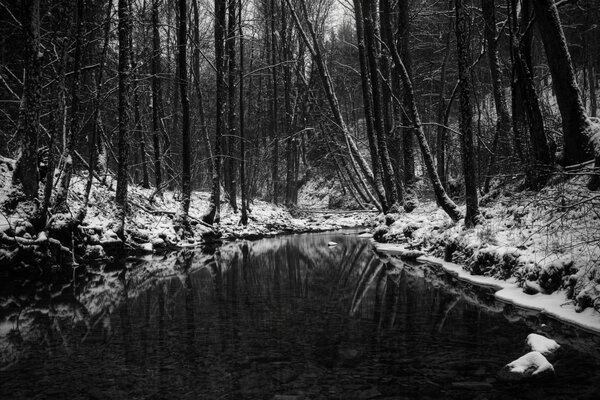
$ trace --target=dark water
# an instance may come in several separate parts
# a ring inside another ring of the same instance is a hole
[[[92,272],[75,274],[74,285],[65,285],[54,275],[44,283],[25,281],[0,284],[1,317],[0,338],[0,399],[432,399],[600,399],[600,356],[595,339],[575,330],[541,322],[536,316],[521,316],[495,303],[489,294],[451,285],[439,274],[415,267],[393,268],[374,256],[369,242],[344,234],[312,234],[228,244],[216,251],[184,252],[150,260],[129,262],[126,273],[119,263],[87,269]],[[563,340],[564,353],[555,364],[556,377],[549,381],[510,384],[496,380],[500,367],[522,355],[526,335],[541,328]],[[327,247],[329,241],[338,242],[336,247]]]

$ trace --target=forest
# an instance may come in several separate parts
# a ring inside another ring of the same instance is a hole
[[[597,115],[598,7],[593,1],[455,1],[248,1],[95,1],[2,1],[2,117],[0,125],[2,163],[12,170],[12,188],[2,203],[8,213],[22,202],[30,202],[31,222],[38,233],[54,223],[54,230],[73,230],[84,221],[92,187],[114,184],[114,233],[124,239],[129,186],[153,187],[149,202],[166,191],[176,191],[179,204],[174,220],[180,235],[192,235],[188,216],[192,190],[210,191],[211,200],[201,222],[211,226],[220,220],[221,197],[225,197],[242,224],[247,224],[249,204],[256,198],[296,208],[300,189],[309,181],[319,179],[334,182],[347,198],[340,202],[351,208],[375,208],[383,213],[417,209],[420,197],[431,196],[454,222],[464,217],[467,228],[480,222],[479,199],[507,175],[524,175],[524,187],[539,191],[557,173],[576,170],[598,156]],[[78,211],[67,204],[74,176],[88,176]],[[598,174],[590,170],[589,190],[598,189]],[[464,200],[465,212],[456,205]]]
[[[23,398],[157,398],[307,399],[374,398],[476,398],[598,398],[600,375],[600,122],[598,102],[600,59],[600,1],[587,0],[0,0],[0,397]]]
[[[2,245],[9,250],[48,244],[61,254],[95,230],[105,244],[150,240],[153,233],[135,226],[136,212],[167,215],[173,225],[170,243],[220,236],[222,216],[238,231],[262,216],[251,212],[256,201],[265,201],[289,211],[302,209],[308,198],[328,196],[327,208],[372,210],[387,215],[408,214],[433,200],[453,222],[464,220],[465,230],[482,224],[486,218],[480,207],[505,190],[535,194],[577,176],[575,204],[563,199],[555,207],[570,208],[588,204],[598,219],[597,199],[600,140],[597,115],[597,68],[599,53],[598,5],[591,1],[462,1],[324,0],[188,1],[6,1],[2,2],[0,159],[2,168]],[[6,261],[17,254],[3,251]]]

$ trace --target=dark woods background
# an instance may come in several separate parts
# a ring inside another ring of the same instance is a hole
[[[292,206],[298,203],[300,187],[311,179],[332,183],[347,196],[338,206],[367,207],[370,203],[385,211],[396,207],[415,208],[417,195],[432,194],[452,212],[451,197],[469,199],[490,189],[491,178],[526,172],[529,186],[538,188],[557,164],[577,164],[591,159],[585,115],[595,117],[600,35],[598,2],[590,0],[552,2],[524,0],[395,1],[345,0],[245,0],[241,1],[83,0],[72,1],[2,0],[0,6],[0,156],[27,158],[39,167],[29,175],[44,179],[49,164],[65,171],[55,190],[69,189],[69,170],[85,171],[91,163],[96,174],[117,173],[131,183],[186,192],[186,188],[220,190],[219,181],[235,209],[243,188],[247,199],[260,198]],[[571,58],[563,59],[566,44]]]

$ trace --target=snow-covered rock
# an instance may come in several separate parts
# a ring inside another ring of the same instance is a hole
[[[104,232],[100,242],[104,246],[108,246],[121,243],[120,239],[115,232],[110,229],[108,229],[104,231]]]
[[[548,357],[555,353],[560,347],[560,346],[557,342],[542,335],[533,333],[528,335],[526,341],[526,345],[530,351],[538,352],[542,354],[543,356]]]
[[[165,247],[166,247],[166,245],[165,240],[164,240],[161,238],[154,238],[153,240],[152,238],[151,244],[153,247],[154,248],[161,249]]]
[[[144,243],[139,245],[138,250],[143,252],[152,253],[153,251],[153,244],[148,242],[149,243]]]
[[[101,245],[90,245],[86,246],[85,251],[84,258],[89,259],[98,259],[106,257],[106,255],[104,249]]]
[[[512,381],[530,378],[541,378],[546,376],[550,376],[554,374],[554,367],[539,351],[532,351],[506,365],[499,373],[499,378],[505,380],[512,380]]]

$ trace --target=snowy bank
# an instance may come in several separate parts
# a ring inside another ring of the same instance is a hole
[[[415,259],[422,264],[441,268],[447,273],[463,282],[492,289],[495,291],[495,298],[503,303],[510,304],[518,308],[535,312],[572,325],[592,333],[600,334],[600,313],[590,308],[577,313],[573,302],[567,301],[565,291],[558,291],[548,295],[539,293],[531,295],[524,293],[522,288],[518,284],[515,279],[505,280],[483,275],[473,275],[464,269],[463,266],[434,257],[428,256],[421,256]],[[374,242],[375,250],[386,255],[401,257],[407,251],[402,245],[382,244]]]
[[[189,215],[192,235],[182,236],[174,220],[180,204],[180,192],[166,190],[158,196],[154,189],[130,184],[128,191],[128,211],[125,218],[125,239],[124,243],[115,233],[114,221],[117,210],[115,203],[115,178],[107,174],[104,184],[94,180],[83,222],[74,229],[73,237],[59,238],[57,243],[64,253],[63,260],[73,260],[73,254],[88,259],[104,258],[107,252],[123,249],[140,253],[162,252],[173,249],[194,247],[215,239],[235,239],[239,238],[254,239],[288,233],[320,232],[368,225],[374,217],[373,213],[356,212],[340,213],[320,213],[308,218],[294,218],[285,207],[254,199],[250,203],[248,226],[240,225],[240,212],[234,210],[225,198],[221,199],[220,223],[210,227],[203,223],[202,218],[209,206],[210,193],[195,190],[192,194]],[[0,218],[0,238],[5,238],[0,243],[0,262],[11,264],[25,262],[17,253],[21,253],[24,245],[38,245],[44,238],[44,245],[48,240],[48,228],[36,232],[30,222],[33,212],[30,202],[10,201],[18,192],[18,188],[12,188],[11,177],[12,171],[5,162],[0,172],[0,204],[3,208]],[[83,206],[87,178],[85,174],[73,176],[67,199],[68,212],[65,217],[72,218]],[[50,219],[56,222],[56,217],[65,214],[57,214]]]
[[[585,174],[572,176],[566,174],[552,178],[548,186],[537,192],[520,189],[518,180],[503,188],[497,188],[481,201],[482,223],[475,228],[466,229],[461,221],[454,223],[433,203],[424,203],[412,213],[393,214],[380,217],[380,224],[373,232],[379,250],[390,255],[406,258],[416,258],[422,262],[443,267],[448,272],[465,281],[495,289],[497,300],[547,315],[600,334],[600,195],[587,188]],[[421,252],[428,256],[419,256]]]

